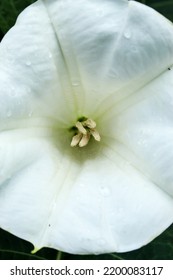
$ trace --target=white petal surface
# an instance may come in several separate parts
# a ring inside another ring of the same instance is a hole
[[[160,233],[172,222],[173,203],[171,198],[133,168],[122,161],[120,157],[113,150],[108,147],[102,155],[100,155],[99,160],[85,162],[71,193],[68,198],[66,207],[61,211],[61,216],[51,235],[53,241],[58,233],[57,246],[59,241],[63,251],[63,245],[67,247],[70,253],[102,253],[114,251],[121,252],[131,250],[138,248],[149,242]],[[61,233],[57,230],[61,228]],[[54,217],[53,223],[56,218]]]
[[[129,98],[117,104],[117,111],[114,107],[111,111],[103,117],[107,125],[108,117],[114,125],[109,127],[105,125],[104,135],[108,134],[114,138],[126,148],[126,152],[120,148],[119,152],[127,161],[132,163],[136,168],[141,170],[144,174],[165,191],[173,197],[173,94],[172,90],[173,86],[173,70],[167,70],[166,72]]]
[[[1,42],[0,53],[0,85],[1,83],[0,97],[1,101],[0,106],[0,122],[9,121],[16,119],[20,122],[20,118],[43,117],[52,118],[60,121],[61,126],[70,122],[72,117],[76,118],[76,106],[71,94],[71,87],[63,59],[60,47],[53,29],[45,7],[40,0],[26,9],[19,17],[15,26],[9,31]]]
[[[46,116],[55,118],[66,124],[73,121],[76,116],[93,114],[97,116],[118,100],[130,94],[158,75],[173,63],[173,29],[171,23],[153,10],[133,1],[120,0],[116,1],[110,0],[79,0],[75,1],[69,0],[62,1],[52,0],[39,1],[24,11],[19,17],[17,23],[4,38],[1,44],[0,55],[1,62],[0,69],[1,95],[3,99],[0,109],[3,118],[9,117],[38,116]]]
[[[1,209],[0,222],[2,227],[18,236],[31,241],[37,249],[46,246],[59,249],[67,252],[83,254],[92,253],[100,253],[118,251],[128,251],[146,244],[163,231],[172,221],[173,206],[172,199],[164,192],[134,168],[127,164],[116,152],[116,145],[109,147],[102,147],[96,157],[91,155],[84,158],[86,151],[82,151],[81,158],[74,160],[67,150],[63,155],[45,139],[50,133],[42,130],[35,137],[31,137],[28,132],[19,140],[17,135],[10,132],[10,137],[13,141],[13,145],[6,134],[1,142],[1,177],[0,200]],[[30,131],[31,135],[36,132]]]
[[[173,32],[172,23],[153,10],[145,6],[133,1],[119,0],[79,0],[75,1],[71,0],[62,1],[48,0],[44,0],[45,4],[54,29],[61,46],[72,82],[77,85],[75,91],[79,99],[78,106],[81,110],[81,95],[84,94],[84,115],[91,113],[97,116],[99,112],[102,113],[111,103],[111,105],[147,83],[153,78],[157,76],[173,63]]]

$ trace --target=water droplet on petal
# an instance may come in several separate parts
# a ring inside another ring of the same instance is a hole
[[[48,57],[51,58],[52,58],[52,53],[49,53]]]
[[[29,61],[26,61],[25,65],[26,63],[26,66],[30,66],[31,65],[31,61],[27,60]]]
[[[30,118],[32,116],[33,112],[34,111],[30,111],[28,115]]]
[[[73,81],[72,84],[72,86],[76,87],[79,86],[79,81]]]
[[[124,36],[126,39],[130,39],[131,37],[131,32],[130,31],[126,31],[124,32]]]
[[[109,77],[114,79],[118,77],[118,75],[115,69],[110,69],[110,72],[108,74]]]
[[[12,112],[10,110],[7,112],[7,116],[8,118],[12,116]]]
[[[9,96],[14,97],[16,96],[16,92],[14,87],[11,87],[9,90]]]

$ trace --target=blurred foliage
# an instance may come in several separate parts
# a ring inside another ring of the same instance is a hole
[[[17,17],[22,10],[31,4],[35,2],[35,0],[0,0],[0,35],[1,37],[13,26],[15,22]]]
[[[97,256],[93,255],[82,256],[78,255],[72,255],[65,253],[61,253],[61,258],[66,260],[75,259],[93,259],[108,260],[131,259],[135,260],[144,259],[151,260],[162,259],[173,260],[173,224],[161,235],[154,240],[154,241],[140,249],[127,253],[118,254],[116,253],[100,255]],[[44,248],[40,250],[40,251],[33,255],[30,253],[33,247],[30,243],[14,236],[6,231],[0,230],[0,259],[11,259],[24,260],[31,259],[35,260],[46,259],[56,259],[57,255],[57,251],[52,249]],[[0,0],[0,40],[4,35],[14,24],[19,13],[26,7],[34,2],[34,0]],[[172,21],[173,21],[173,0],[141,0],[140,2],[145,4],[153,8],[159,12]]]

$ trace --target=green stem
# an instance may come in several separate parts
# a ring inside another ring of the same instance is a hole
[[[64,254],[60,251],[58,251],[57,255],[56,260],[61,260],[62,258],[62,254]]]
[[[109,254],[118,260],[125,260],[123,258],[114,253],[111,253],[113,254]]]

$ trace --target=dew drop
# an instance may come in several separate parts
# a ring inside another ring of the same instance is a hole
[[[116,69],[111,69],[109,73],[108,74],[109,77],[114,79],[118,77],[118,75],[116,71],[114,70]]]
[[[31,61],[27,60],[29,61],[26,61],[25,65],[26,63],[26,66],[30,66],[31,65]]]
[[[147,146],[147,140],[143,138],[142,138],[138,140],[137,143],[139,146]]]
[[[28,115],[30,118],[32,116],[33,112],[34,111],[30,111]]]
[[[52,58],[52,54],[50,52],[48,56],[50,58]]]
[[[72,84],[72,86],[76,87],[79,86],[79,81],[73,81]]]
[[[124,32],[124,36],[126,39],[130,39],[131,37],[131,32],[130,31],[126,31]]]
[[[9,90],[9,96],[14,97],[16,96],[16,92],[14,87],[11,87]]]
[[[10,110],[9,112],[8,110],[7,115],[8,118],[12,116],[12,112]]]

